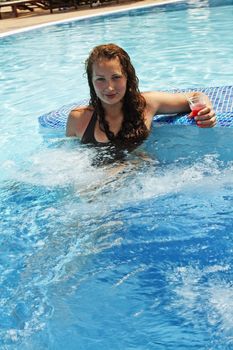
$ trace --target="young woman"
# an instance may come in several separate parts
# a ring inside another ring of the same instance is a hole
[[[191,112],[187,98],[202,93],[196,92],[192,92],[185,95],[181,93],[149,92],[140,92],[138,86],[138,79],[128,54],[121,48],[114,44],[107,44],[95,47],[86,61],[86,70],[90,91],[90,101],[88,106],[79,107],[71,111],[67,123],[66,135],[79,137],[83,143],[91,143],[97,145],[106,145],[111,144],[128,147],[139,144],[149,135],[154,114],[170,114],[186,112]],[[212,127],[216,124],[216,117],[210,101],[208,97],[204,94],[205,107],[194,117],[198,126],[203,128]]]

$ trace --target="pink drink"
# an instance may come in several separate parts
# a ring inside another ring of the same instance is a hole
[[[192,111],[191,115],[190,116],[194,117],[198,115],[198,112],[206,107],[205,100],[204,101],[204,96],[201,94],[197,94],[199,95],[195,95],[188,97],[188,100],[190,108]]]
[[[200,110],[204,109],[206,105],[203,103],[198,103],[194,104],[190,104],[190,107],[192,111],[192,115],[193,117],[197,116],[197,115]]]

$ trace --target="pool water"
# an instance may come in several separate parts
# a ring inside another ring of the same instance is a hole
[[[105,42],[114,42],[124,47],[130,54],[139,76],[141,90],[228,85],[233,85],[232,59],[233,51],[231,35],[233,7],[232,2],[204,1],[180,1],[175,4],[156,6],[51,26],[1,38],[0,44],[1,116],[0,120],[1,136],[0,210],[1,214],[0,240],[1,244],[0,267],[0,349],[67,350],[152,349],[160,350],[188,349],[229,350],[233,348],[233,291],[232,284],[233,214],[232,205],[233,197],[232,128],[218,128],[205,130],[190,126],[155,126],[149,138],[136,152],[127,155],[123,166],[115,163],[97,167],[92,164],[98,152],[56,133],[48,134],[39,128],[37,117],[43,113],[88,96],[88,89],[84,74],[84,60],[93,46]]]

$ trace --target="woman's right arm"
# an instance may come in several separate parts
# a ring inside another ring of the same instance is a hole
[[[74,112],[75,111],[71,111],[69,114],[67,121],[66,128],[66,136],[70,137],[75,136],[77,136],[76,131],[76,122],[77,124],[76,118]]]
[[[71,137],[76,137],[81,138],[83,135],[89,122],[92,115],[93,111],[91,108],[83,107],[79,108],[78,108],[71,111],[68,117],[66,127],[66,136]]]

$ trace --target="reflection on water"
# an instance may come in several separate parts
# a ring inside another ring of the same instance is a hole
[[[121,349],[134,344],[135,348],[146,349],[150,348],[163,349],[199,348],[228,349],[232,346],[232,268],[232,178],[233,167],[231,159],[221,158],[221,144],[218,152],[213,147],[214,132],[210,133],[195,150],[193,144],[188,146],[189,136],[180,138],[178,133],[174,152],[178,153],[185,146],[184,156],[171,161],[169,138],[177,129],[156,129],[148,140],[138,151],[127,155],[124,161],[96,167],[91,163],[96,151],[69,141],[48,139],[47,143],[21,165],[13,162],[7,166],[8,180],[2,181],[1,190],[1,212],[2,220],[1,245],[3,253],[1,257],[1,338],[1,347],[19,349],[41,349],[42,344],[50,344],[51,349],[73,348],[86,349],[109,349],[110,341],[114,349]],[[162,148],[163,143],[167,145],[167,152]]]

